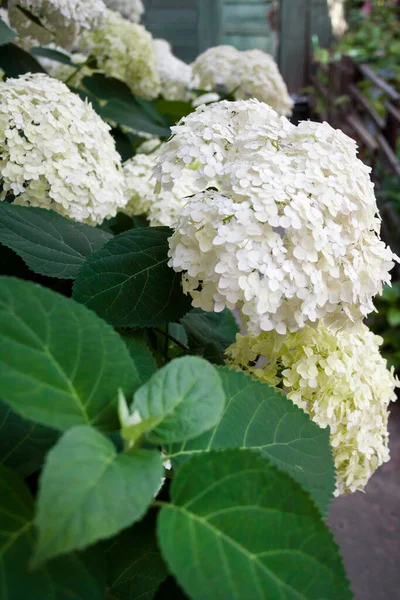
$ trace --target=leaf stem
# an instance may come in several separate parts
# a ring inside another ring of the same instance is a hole
[[[72,72],[64,82],[64,84],[68,85],[68,84],[83,68],[86,64],[87,63],[83,63],[76,68],[73,73]]]
[[[151,507],[156,508],[161,508],[165,506],[168,506],[170,503],[157,500],[156,500],[152,502]]]
[[[165,327],[166,332],[164,348],[164,362],[166,365],[169,361],[168,351],[169,347],[169,336],[168,338],[169,332],[169,324],[167,323]]]
[[[184,344],[168,333],[162,331],[162,329],[153,326],[153,330],[156,331],[166,337],[175,344],[184,350],[189,353],[191,353],[190,349]]]

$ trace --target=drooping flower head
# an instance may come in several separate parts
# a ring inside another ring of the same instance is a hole
[[[98,66],[106,75],[120,79],[128,85],[134,94],[150,99],[157,97],[160,91],[160,80],[157,69],[156,59],[152,43],[152,36],[143,26],[130,22],[111,10],[107,10],[105,22],[99,27],[82,35],[80,41],[80,46],[96,57]]]
[[[14,203],[51,209],[74,220],[92,224],[101,223],[104,219],[115,215],[118,209],[125,206],[124,183],[120,159],[109,131],[109,126],[95,113],[90,104],[82,101],[79,96],[73,93],[62,83],[43,74],[29,74],[0,83],[0,190],[0,201],[10,195],[14,197]]]
[[[164,147],[156,172],[158,178],[168,190],[188,166],[196,170],[198,190],[214,187],[191,198],[183,210],[175,232],[170,241],[170,265],[177,271],[183,271],[183,288],[193,299],[193,305],[208,311],[239,308],[249,331],[254,334],[275,329],[279,334],[298,330],[320,318],[333,322],[361,319],[373,310],[373,296],[381,292],[383,282],[388,282],[395,256],[379,238],[380,222],[377,216],[377,206],[368,168],[357,158],[355,141],[326,124],[304,122],[295,127],[264,104],[254,101],[221,102],[197,109],[173,129],[174,136]]]
[[[145,10],[142,0],[105,0],[107,7],[114,11],[118,12],[125,18],[133,22],[138,23],[140,22]]]
[[[395,388],[398,383],[393,374],[387,369],[386,360],[380,355],[379,348],[383,340],[371,332],[364,324],[350,330],[334,332],[320,322],[317,328],[306,327],[301,332],[280,336],[274,332],[264,333],[257,337],[237,335],[237,340],[227,351],[229,365],[237,370],[243,370],[256,378],[275,386],[282,387],[288,398],[301,408],[322,428],[330,426],[330,438],[337,475],[337,495],[364,489],[370,477],[381,464],[389,460],[387,420],[388,422],[388,404],[396,399]]]
[[[281,115],[288,115],[292,112],[293,102],[288,93],[287,87],[272,56],[258,49],[246,51],[240,51],[231,46],[218,46],[209,49],[200,55],[192,65],[194,74],[198,79],[198,86],[202,89],[212,89],[223,87],[228,92],[233,93],[236,100],[254,98],[268,104]]]
[[[146,215],[151,226],[175,226],[178,221],[182,209],[189,197],[195,190],[193,171],[187,169],[172,191],[163,191],[156,193],[154,188],[156,182],[153,176],[153,172],[162,146],[150,154],[138,153],[123,165],[123,171],[125,178],[126,194],[128,198],[128,203],[123,212],[129,215]]]
[[[156,38],[153,42],[153,46],[157,62],[157,68],[161,83],[161,95],[168,100],[178,100],[185,101],[190,99],[190,88],[193,87],[193,75],[191,67],[176,57],[173,53],[170,44],[165,40]]]
[[[70,49],[81,32],[99,26],[105,17],[106,7],[102,0],[8,0],[10,25],[16,29],[26,45],[44,45],[54,42],[66,49]],[[39,20],[43,27],[33,21],[21,11],[19,7],[26,9]]]

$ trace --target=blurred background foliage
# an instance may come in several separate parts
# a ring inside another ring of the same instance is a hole
[[[327,65],[341,60],[345,57],[351,57],[356,64],[365,64],[394,90],[400,93],[400,2],[396,0],[345,0],[344,9],[347,26],[346,30],[340,38],[334,40],[330,47],[323,47],[317,35],[312,37],[313,56],[317,64]],[[384,338],[383,353],[390,365],[400,372],[400,281],[398,281],[398,272],[394,271],[394,282],[392,287],[386,286],[383,295],[376,302],[377,313],[370,317],[368,323],[373,331]],[[373,178],[376,183],[376,194],[383,221],[383,228],[394,251],[400,254],[400,180],[384,161],[377,161],[373,169]],[[386,105],[388,95],[367,78],[361,78],[355,83],[364,97],[380,117],[385,118],[387,113]],[[326,99],[317,87],[311,86],[305,90],[313,96],[314,111],[318,118],[329,113]],[[329,77],[326,70],[318,69],[318,81],[325,89],[329,87]],[[345,104],[351,100],[345,95],[334,100],[334,105]],[[378,135],[371,122],[368,129],[372,135]],[[397,156],[400,160],[400,140],[397,142]]]

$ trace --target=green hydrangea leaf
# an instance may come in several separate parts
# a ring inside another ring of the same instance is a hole
[[[0,46],[7,44],[12,41],[18,37],[17,33],[6,24],[0,17]]]
[[[132,413],[140,416],[140,422],[124,431],[124,437],[129,440],[134,441],[145,432],[148,440],[155,444],[167,444],[175,441],[186,440],[197,436],[213,427],[221,417],[225,402],[225,396],[218,373],[213,366],[203,359],[196,357],[182,357],[174,360],[154,374],[149,381],[136,392],[131,409]]]
[[[180,469],[172,483],[170,491],[171,503],[162,507],[158,519],[158,539],[162,554],[170,570],[192,600],[208,600],[212,598],[234,598],[269,599],[276,598],[314,600],[350,600],[352,596],[336,543],[313,502],[297,483],[255,452],[243,450],[233,450],[196,456]]]
[[[47,452],[58,439],[59,435],[58,431],[25,419],[15,412],[7,405],[0,400],[0,462],[18,472],[22,477],[26,477],[40,468]]]
[[[85,548],[95,542],[112,536],[142,518],[162,482],[163,467],[160,452],[156,450],[138,450],[129,454],[117,454],[115,447],[111,441],[91,427],[82,425],[69,430],[49,452],[41,475],[37,507],[36,523],[38,530],[38,543],[36,548],[34,564],[39,564],[58,555]]]
[[[113,431],[118,428],[117,406],[119,389],[131,395],[139,385],[138,375],[125,344],[114,330],[92,312],[73,300],[30,282],[7,277],[0,277],[0,360],[1,398],[14,410],[25,418],[56,429],[64,430],[79,424],[90,424],[104,431]]]
[[[145,383],[157,370],[157,363],[150,350],[143,339],[141,332],[134,333],[132,332],[122,332],[121,336],[126,345],[134,363],[140,383],[141,384]]]
[[[296,406],[280,392],[267,384],[254,380],[249,376],[224,367],[215,367],[221,379],[226,397],[225,409],[215,428],[194,439],[169,447],[169,454],[174,464],[178,465],[190,458],[193,454],[232,448],[250,449],[258,452],[292,477],[308,491],[322,512],[326,515],[335,487],[335,471],[329,439],[329,429],[324,430],[310,420],[309,416]]]
[[[157,545],[156,536],[156,511],[151,511],[142,520],[105,543],[105,550],[108,568],[108,578],[109,590],[113,597],[123,600],[152,600],[160,584],[167,577],[168,572]]]
[[[102,555],[93,549],[86,553],[74,553],[54,560],[36,570],[29,568],[35,540],[34,523],[34,504],[29,492],[22,480],[12,471],[0,464],[0,507],[2,530],[0,538],[0,595],[2,600],[104,600],[105,593],[104,566],[100,569],[94,565],[102,566]]]
[[[181,276],[168,267],[168,239],[172,234],[171,230],[165,227],[145,228],[128,230],[117,236],[98,251],[90,255],[81,269],[74,286],[73,295],[75,299],[95,311],[106,320],[117,327],[148,327],[179,319],[190,309],[190,299],[182,293]]]
[[[182,318],[181,322],[187,334],[190,348],[197,352],[202,352],[204,356],[213,362],[222,363],[225,350],[236,340],[236,335],[240,330],[231,311],[227,309],[219,313],[214,313],[206,312],[199,308],[194,308]]]
[[[0,242],[12,249],[20,256],[33,271],[46,276],[70,279],[75,279],[87,256],[100,248],[113,236],[98,228],[72,221],[52,211],[34,207],[24,207],[2,202],[0,206]]]

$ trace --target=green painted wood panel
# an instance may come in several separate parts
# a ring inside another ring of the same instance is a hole
[[[329,14],[329,10],[327,0],[312,0],[311,17],[311,34],[317,35],[322,46],[327,47],[329,46],[332,40],[332,28]]]
[[[271,8],[272,4],[271,0],[223,0],[222,11],[222,43],[232,45],[240,50],[244,50],[258,48],[274,55],[275,41],[275,34],[271,31],[267,17],[268,13]]]
[[[311,35],[316,34],[324,45],[329,43],[331,31],[327,0],[280,0],[280,29],[279,64],[281,72],[288,86],[290,92],[299,92],[307,83],[307,70],[310,56],[311,44]]]
[[[232,32],[250,35],[254,34],[268,37],[267,36],[271,33],[267,19],[267,13],[271,3],[254,4],[250,5],[242,3],[240,4],[224,4],[222,13],[224,34],[228,34]]]
[[[275,53],[275,43],[273,37],[257,36],[229,35],[225,35],[223,39],[223,43],[229,45],[233,46],[242,51],[249,50],[256,48],[262,50],[267,53],[273,56]]]
[[[145,12],[142,22],[154,37],[166,39],[172,44],[175,54],[184,61],[191,62],[203,51],[209,47],[221,43],[221,0],[144,0]]]

